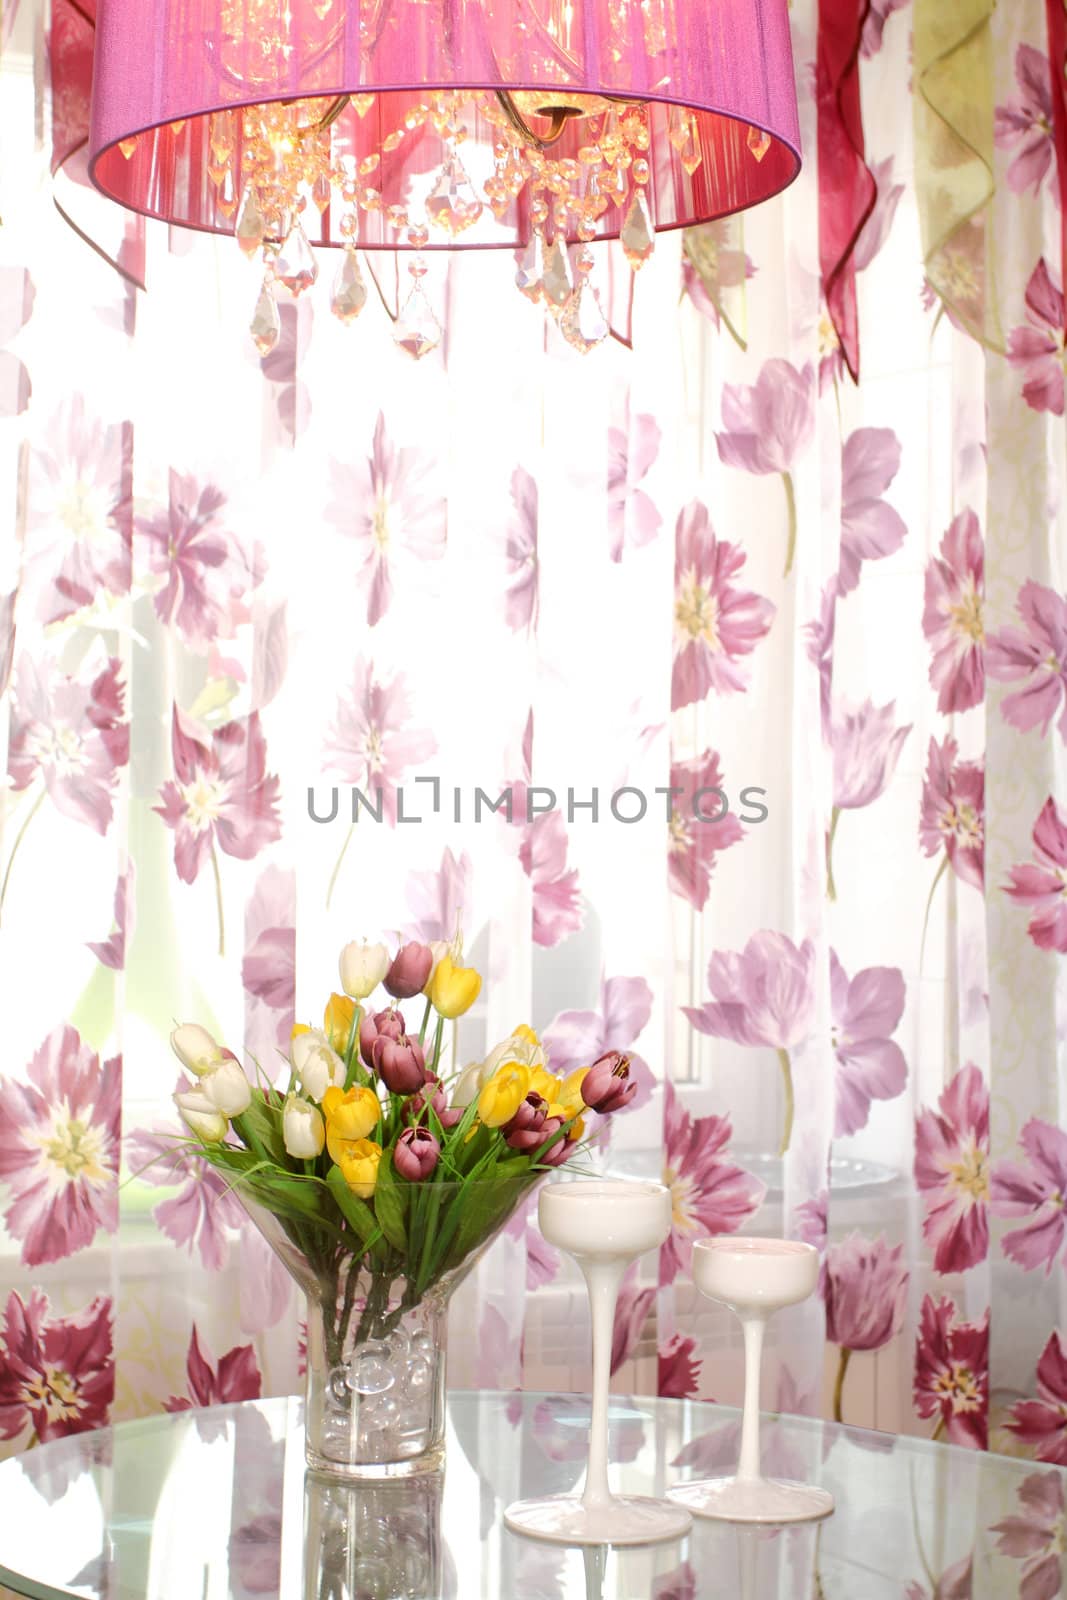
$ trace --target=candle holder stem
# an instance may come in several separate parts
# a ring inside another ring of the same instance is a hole
[[[588,1465],[582,1502],[589,1510],[609,1506],[611,1499],[607,1470],[610,1363],[616,1303],[626,1263],[615,1260],[603,1261],[587,1258],[579,1261],[587,1287],[591,1312],[592,1350],[592,1375],[591,1412]]]
[[[757,1481],[760,1477],[760,1399],[762,1355],[766,1318],[759,1314],[742,1316],[745,1356],[745,1385],[740,1455],[736,1474],[739,1481]]]

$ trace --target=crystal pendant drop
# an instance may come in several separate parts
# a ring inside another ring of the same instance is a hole
[[[293,224],[283,242],[274,263],[276,277],[295,297],[314,284],[318,275],[318,264],[301,223],[298,219]]]
[[[442,336],[442,328],[431,307],[420,284],[416,283],[401,309],[393,330],[393,338],[398,347],[417,360],[437,347]]]
[[[650,258],[655,246],[655,237],[643,189],[636,188],[621,230],[620,238],[624,253],[632,268],[636,271]]]
[[[602,310],[597,292],[591,283],[582,279],[559,319],[560,330],[568,343],[583,353],[587,353],[603,341],[609,333],[609,327]]]
[[[483,210],[464,167],[458,156],[453,154],[448,157],[437,181],[426,201],[425,209],[430,221],[454,237],[477,221]]]
[[[280,334],[280,318],[275,298],[273,275],[268,272],[263,282],[250,327],[252,338],[260,355],[265,357],[275,348]]]
[[[347,324],[355,319],[363,309],[367,299],[367,289],[359,267],[355,248],[349,245],[342,253],[342,260],[334,280],[330,304],[331,311],[338,319]]]
[[[516,285],[525,296],[535,303],[542,298],[542,274],[541,270],[542,242],[540,235],[536,232],[531,235],[529,242],[517,255]]]
[[[555,238],[544,250],[541,287],[544,298],[552,310],[558,313],[567,305],[573,294],[573,284],[567,254],[559,239]]]
[[[263,240],[265,229],[265,221],[261,212],[253,186],[249,182],[243,193],[235,227],[235,235],[239,245],[246,255],[251,256],[257,252]]]

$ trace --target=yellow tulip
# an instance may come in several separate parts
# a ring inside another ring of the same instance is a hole
[[[547,1117],[562,1117],[566,1115],[561,1099],[561,1080],[549,1073],[543,1068],[537,1067],[531,1073],[529,1092],[536,1092],[547,1102]]]
[[[331,1085],[322,1096],[322,1108],[326,1121],[326,1142],[331,1158],[340,1165],[343,1153],[349,1152],[355,1144],[365,1141],[366,1137],[378,1124],[381,1114],[380,1102],[374,1091],[366,1087],[354,1086],[346,1092]]]
[[[302,1023],[296,1023],[291,1027],[290,1036],[291,1043],[297,1037],[311,1031],[310,1026]]]
[[[323,1030],[332,1048],[341,1056],[345,1055],[352,1032],[354,1018],[358,1009],[356,1001],[347,996],[333,992],[325,1008],[323,1022]]]
[[[478,1115],[483,1124],[492,1128],[499,1127],[510,1121],[530,1090],[530,1073],[527,1068],[514,1064],[507,1064],[496,1071],[481,1091],[478,1098]]]
[[[456,966],[448,954],[442,957],[433,974],[430,993],[430,999],[435,1009],[441,1017],[452,1020],[467,1012],[479,996],[481,986],[481,975],[473,968]]]
[[[580,1068],[567,1075],[560,1088],[559,1098],[563,1114],[565,1121],[578,1116],[584,1108],[584,1102],[581,1095],[581,1087],[589,1068]]]
[[[335,1159],[350,1190],[362,1199],[369,1199],[375,1190],[382,1151],[379,1145],[368,1139],[362,1139],[352,1143]]]
[[[576,1142],[583,1137],[585,1130],[584,1118],[578,1117],[567,1129],[565,1135],[565,1140],[569,1142]]]

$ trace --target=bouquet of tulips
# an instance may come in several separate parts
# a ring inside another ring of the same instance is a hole
[[[626,1057],[613,1052],[562,1079],[550,1073],[541,1043],[531,1027],[521,1025],[483,1060],[447,1076],[442,1069],[444,1026],[471,1008],[482,989],[479,973],[463,964],[459,937],[450,944],[406,943],[392,956],[383,944],[349,943],[340,956],[341,990],[328,999],[321,1028],[293,1027],[286,1087],[251,1081],[234,1055],[197,1024],[177,1026],[170,1042],[194,1082],[174,1096],[195,1148],[241,1198],[271,1215],[337,1315],[327,1334],[335,1360],[343,1358],[353,1311],[359,1312],[354,1341],[384,1338],[439,1280],[461,1267],[495,1232],[541,1175],[571,1158],[583,1145],[586,1112],[610,1113],[624,1106],[635,1092]],[[403,1001],[422,1011],[416,1031],[399,1006]],[[359,1275],[370,1290],[356,1298]],[[370,1000],[380,985],[387,999]]]

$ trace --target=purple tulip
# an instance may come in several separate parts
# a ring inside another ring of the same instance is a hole
[[[417,1041],[401,1034],[399,1038],[393,1039],[380,1034],[371,1047],[372,1065],[374,1070],[392,1093],[403,1095],[413,1094],[424,1086],[426,1079],[423,1050]]]
[[[380,1039],[398,1039],[404,1035],[405,1027],[403,1016],[394,1009],[390,1008],[365,1017],[360,1026],[359,1040],[361,1057],[368,1068],[375,1070],[373,1051],[375,1042]]]
[[[405,1103],[404,1112],[406,1120],[413,1124],[418,1122],[423,1118],[427,1105],[431,1106],[443,1129],[448,1130],[454,1127],[462,1120],[463,1112],[462,1108],[449,1108],[441,1081],[432,1075],[427,1075],[423,1088]]]
[[[624,1107],[636,1092],[637,1082],[629,1082],[630,1058],[616,1051],[609,1051],[597,1059],[586,1074],[581,1086],[582,1099],[590,1109],[605,1114],[611,1113]]]
[[[422,992],[433,966],[433,953],[427,945],[415,942],[410,942],[401,947],[389,968],[383,981],[385,990],[396,999],[409,999]]]
[[[555,1167],[563,1164],[577,1146],[565,1137],[556,1142],[551,1148],[538,1157],[539,1164]],[[559,1118],[546,1118],[540,1132],[539,1141],[542,1145],[557,1134],[563,1126],[563,1120]]]
[[[534,1150],[544,1143],[546,1136],[543,1130],[547,1119],[547,1102],[538,1094],[532,1091],[521,1104],[514,1117],[500,1129],[509,1148],[525,1152]]]
[[[432,1173],[439,1159],[440,1147],[435,1137],[428,1129],[421,1127],[407,1128],[400,1136],[393,1150],[393,1167],[398,1176],[404,1180],[414,1182],[422,1181]]]

